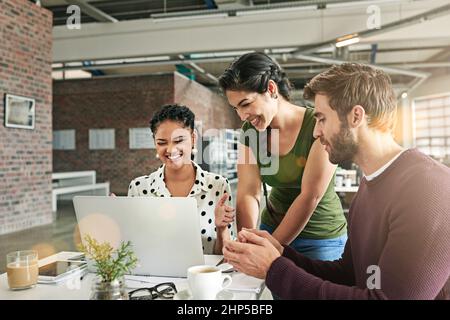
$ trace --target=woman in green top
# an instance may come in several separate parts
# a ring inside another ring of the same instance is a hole
[[[315,122],[312,108],[299,107],[289,102],[290,82],[278,64],[265,54],[256,52],[246,54],[233,62],[220,78],[219,82],[229,102],[244,123],[239,150],[237,200],[237,219],[238,231],[242,228],[255,228],[259,217],[259,205],[261,197],[261,182],[266,191],[266,184],[272,188],[261,217],[260,229],[269,231],[281,244],[290,245],[310,258],[324,260],[335,260],[341,257],[347,237],[346,222],[340,201],[334,190],[334,181],[336,166],[330,163],[324,146],[313,137]]]

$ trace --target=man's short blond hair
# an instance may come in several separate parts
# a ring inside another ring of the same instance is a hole
[[[345,121],[346,117],[355,105],[361,105],[365,110],[369,127],[375,129],[385,132],[391,131],[394,129],[396,121],[397,101],[390,77],[383,71],[370,66],[356,63],[345,63],[341,65],[336,65],[314,77],[305,87],[303,97],[308,100],[313,100],[317,94],[326,95],[329,100],[330,107],[337,112],[341,121]]]

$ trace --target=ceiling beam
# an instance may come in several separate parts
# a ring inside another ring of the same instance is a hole
[[[385,71],[386,73],[393,74],[403,75],[420,78],[427,78],[430,74],[425,72],[417,71],[407,70],[400,68],[393,67],[373,64],[368,64],[377,69]],[[326,58],[321,57],[312,55],[308,55],[299,53],[296,53],[291,55],[298,59],[309,61],[322,63],[332,65],[339,65],[344,63],[348,63],[350,61],[336,59]]]
[[[97,8],[90,4],[85,1],[87,0],[66,0],[67,3],[70,4],[79,6],[82,12],[86,14],[100,22],[114,22],[112,23],[118,22],[118,20]]]
[[[427,61],[430,62],[434,62],[447,61],[450,57],[450,46],[448,46],[442,50],[428,59]]]
[[[337,8],[361,6],[365,8],[369,5],[374,4],[381,4],[390,2],[390,4],[403,3],[407,3],[412,0],[313,0],[293,1],[274,3],[270,3],[270,0],[267,1],[267,4],[261,4],[255,5],[252,0],[216,0],[217,9],[203,10],[195,10],[155,14],[151,17],[166,18],[193,16],[199,16],[212,13],[221,14],[227,14],[230,16],[265,14],[271,15],[271,14],[279,12],[286,12],[298,10],[304,11],[311,10],[319,10],[331,8]],[[413,0],[416,1],[426,1],[424,0]]]
[[[423,63],[417,62],[419,63],[415,63],[401,64],[396,64],[394,65],[405,69],[409,69],[428,68],[450,68],[450,62],[421,62]]]
[[[186,61],[185,61],[186,57],[183,55],[181,53],[178,57],[180,60],[181,58],[183,62],[184,61],[182,64],[186,66],[188,66],[195,70],[198,73],[203,76],[207,78],[215,84],[219,83],[218,82],[218,78],[217,78],[213,75],[202,68],[195,62],[189,59]]]
[[[392,22],[382,26],[380,29],[375,29],[365,30],[358,32],[354,32],[355,36],[362,38],[366,37],[373,36],[384,33],[401,28],[421,23],[450,14],[450,4],[447,4],[407,18]],[[297,53],[309,54],[325,48],[334,47],[337,39],[335,37],[334,39],[309,46],[305,49],[300,49],[294,52],[294,54]]]
[[[212,81],[216,84],[218,83],[218,78],[208,72],[204,69],[200,67],[195,63],[193,62],[189,62],[188,65],[190,66],[198,72],[206,77]]]
[[[68,66],[64,65],[60,67],[55,67],[51,69],[54,71],[79,70],[80,68],[84,70],[92,70],[97,69],[104,70],[121,68],[134,67],[160,66],[164,66],[180,64],[188,65],[191,63],[197,64],[202,63],[229,62],[233,61],[236,57],[228,57],[210,58],[196,59],[182,58],[178,57],[173,59],[167,60],[154,61],[136,62],[115,63],[101,64],[96,64],[93,60],[93,64],[89,66]]]
[[[356,6],[347,8],[330,8],[319,10],[267,13],[259,15],[179,21],[158,22],[154,19],[127,20],[112,24],[84,23],[80,30],[69,30],[64,26],[53,27],[53,62],[79,61],[182,54],[247,50],[262,50],[268,48],[304,47],[318,42],[322,39],[330,39],[355,30],[362,30],[366,25],[367,15],[364,7]],[[405,5],[393,5],[386,2],[379,4],[383,14],[383,21],[389,23],[398,20],[399,13],[405,17],[412,16],[428,10],[430,6],[437,7],[449,0],[430,0],[428,1],[414,1]],[[440,39],[449,39],[450,21],[439,19],[439,25],[428,29],[425,24],[420,31],[414,34],[414,41]],[[389,39],[397,43],[399,37]]]

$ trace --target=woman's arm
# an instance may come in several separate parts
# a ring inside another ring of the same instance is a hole
[[[260,172],[255,158],[250,148],[241,144],[239,146],[237,171],[238,169],[238,178],[236,206],[237,214],[237,232],[239,232],[243,227],[253,229],[257,227],[256,225],[258,220],[260,208],[261,184]]]
[[[221,255],[224,253],[222,252],[224,240],[230,240],[231,238],[229,229],[226,227],[224,228],[217,229],[217,237],[215,241],[213,252],[213,254],[217,255]]]
[[[282,244],[288,245],[297,237],[304,228],[327,189],[336,169],[336,165],[331,164],[327,153],[323,145],[321,145],[318,139],[313,144],[306,163],[301,184],[301,192],[291,205],[282,221],[273,233],[273,236]]]
[[[231,189],[228,183],[224,179],[223,184],[221,190],[222,197],[217,204],[214,212],[215,216],[215,220],[216,232],[217,235],[214,246],[214,254],[222,255],[223,241],[231,239],[230,232],[235,228],[229,228],[228,225],[234,225],[235,217],[235,210],[230,206],[232,197],[231,193]]]

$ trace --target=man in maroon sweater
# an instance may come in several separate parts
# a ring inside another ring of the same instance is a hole
[[[350,208],[348,220],[349,236],[342,258],[335,261],[320,261],[307,258],[288,246],[284,247],[267,232],[243,229],[238,235],[239,242],[226,241],[223,251],[226,259],[239,271],[266,280],[266,284],[273,293],[283,299],[450,299],[450,169],[415,149],[405,150],[395,142],[392,136],[396,113],[396,98],[389,77],[381,71],[364,65],[347,63],[339,66],[335,66],[313,78],[305,88],[304,95],[305,99],[314,99],[316,123],[314,134],[324,146],[332,163],[339,163],[345,160],[353,160],[362,170],[365,175]]]

